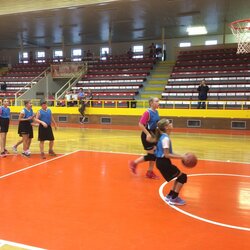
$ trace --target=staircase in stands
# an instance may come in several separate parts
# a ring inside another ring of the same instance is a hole
[[[171,61],[161,61],[156,63],[155,67],[151,71],[149,76],[148,76],[143,88],[140,93],[140,94],[137,99],[138,100],[147,100],[151,97],[156,97],[161,98],[161,97],[171,73],[174,66],[175,62]]]

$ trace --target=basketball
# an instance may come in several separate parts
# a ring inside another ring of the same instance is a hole
[[[191,168],[195,167],[198,161],[196,156],[192,153],[189,152],[185,154],[187,158],[186,158],[185,162],[183,159],[182,162],[185,167]]]

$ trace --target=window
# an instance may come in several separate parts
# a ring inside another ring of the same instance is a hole
[[[53,53],[53,61],[63,61],[63,51],[61,50],[54,50]]]
[[[197,127],[201,127],[201,120],[187,120],[187,127],[195,127],[193,128]]]
[[[60,114],[57,118],[58,122],[68,122],[68,116],[60,116]]]
[[[72,49],[72,56],[74,57],[78,56],[82,56],[82,50],[80,49]]]
[[[207,30],[205,26],[197,26],[195,27],[188,27],[187,30],[189,36],[194,35],[198,35],[207,34]]]
[[[143,45],[135,45],[134,47],[133,45],[133,50],[134,54],[133,58],[143,58]]]
[[[37,51],[36,54],[36,61],[39,63],[45,62],[45,51]]]
[[[20,52],[19,55],[19,63],[28,63],[29,62],[28,59],[29,55],[28,52]]]
[[[71,53],[72,61],[81,61],[82,57],[82,49],[72,49]]]
[[[109,59],[107,58],[109,54],[109,48],[108,47],[105,47],[101,48],[101,52],[100,50],[101,56],[100,54],[101,60],[105,60]]]
[[[207,40],[206,42],[205,40],[205,45],[217,45],[218,41],[216,40]]]
[[[112,123],[112,119],[109,117],[101,117],[100,119],[100,123],[103,124],[111,124]]]
[[[179,47],[191,47],[191,43],[189,42],[180,42],[179,45]]]
[[[231,121],[231,128],[234,129],[246,129],[246,121]]]

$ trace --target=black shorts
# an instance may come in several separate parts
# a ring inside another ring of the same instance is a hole
[[[30,122],[31,121],[20,121],[18,127],[18,133],[21,137],[25,134],[28,134],[29,136],[29,138],[33,138],[33,128]]]
[[[82,114],[84,113],[86,106],[87,105],[83,104],[78,108],[79,113]]]
[[[170,181],[174,178],[178,176],[181,172],[176,166],[172,164],[170,159],[168,158],[156,158],[156,167],[158,168],[162,175],[165,179],[165,180],[169,182]]]
[[[146,139],[146,135],[143,131],[141,134],[141,141],[144,148],[144,150],[152,150],[156,145],[156,143],[152,143],[147,141]],[[153,133],[152,131],[151,133]]]
[[[45,128],[40,124],[39,123],[38,134],[38,141],[46,141],[46,140],[50,141],[54,141],[54,137],[52,129],[52,128],[49,124],[47,128]]]
[[[4,118],[0,117],[0,133],[7,133],[9,128],[9,118]]]

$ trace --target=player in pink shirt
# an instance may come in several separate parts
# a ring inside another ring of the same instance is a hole
[[[139,126],[142,131],[141,135],[141,139],[143,146],[147,153],[146,155],[140,157],[135,160],[130,162],[129,166],[132,172],[132,173],[136,174],[138,164],[147,161],[149,162],[149,167],[145,177],[153,179],[157,179],[159,178],[153,171],[154,164],[156,157],[155,159],[154,151],[156,147],[156,143],[152,143],[152,137],[154,136],[157,125],[157,122],[160,120],[159,115],[157,109],[159,106],[159,99],[155,97],[149,99],[149,106],[150,106],[143,114],[139,122]]]

